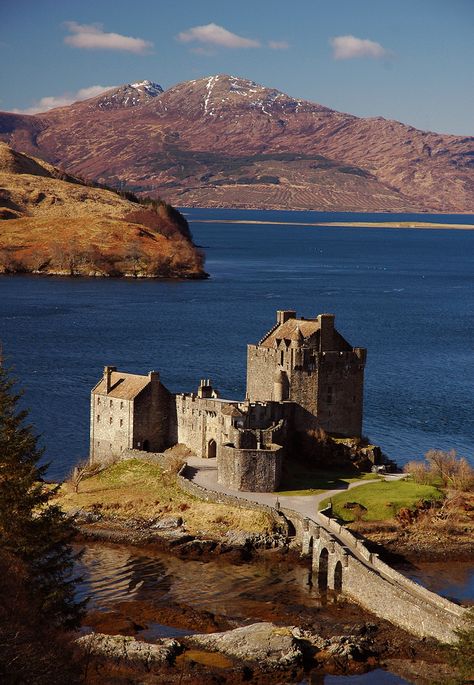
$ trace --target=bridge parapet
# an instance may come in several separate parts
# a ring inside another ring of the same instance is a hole
[[[347,528],[328,516],[329,508],[311,517],[286,508],[275,509],[269,506],[248,501],[241,497],[212,491],[191,481],[184,467],[178,476],[178,483],[186,490],[198,497],[215,501],[225,501],[245,507],[262,509],[272,513],[278,518],[282,514],[293,526],[296,539],[301,545],[303,555],[311,555],[313,572],[317,574],[319,587],[326,587],[338,593],[342,591],[371,612],[421,637],[434,638],[442,642],[453,642],[457,639],[456,630],[465,626],[466,609],[427,590],[380,560],[377,554],[370,553],[362,540],[354,536]]]
[[[456,630],[464,626],[465,609],[430,591],[400,573],[381,560],[378,554],[370,552],[362,540],[351,533],[347,528],[328,516],[328,509],[315,515],[314,519],[302,515],[297,512],[284,509],[283,513],[293,524],[302,546],[302,552],[306,555],[312,554],[312,571],[317,576],[319,588],[345,593],[368,610],[421,637],[431,637],[443,642],[452,642],[456,640]]]

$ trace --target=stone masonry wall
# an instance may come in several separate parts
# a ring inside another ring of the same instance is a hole
[[[90,458],[92,463],[100,462],[104,464],[110,463],[119,458],[124,450],[131,447],[131,438],[133,434],[134,406],[133,400],[126,400],[111,398],[106,395],[91,394],[90,446]]]
[[[361,436],[362,430],[363,396],[364,364],[357,354],[353,352],[324,352],[319,355],[318,392],[318,418],[321,424],[328,432],[350,436]]]
[[[213,456],[218,456],[222,443],[235,440],[235,429],[233,429],[231,417],[223,413],[224,408],[230,404],[213,398],[204,399],[191,395],[180,394],[175,396],[175,419],[171,424],[170,443],[182,443],[187,445],[197,456],[205,458],[209,456],[211,441],[215,442],[216,452]]]
[[[223,444],[218,459],[218,482],[230,489],[259,492],[275,492],[281,480],[283,453],[283,448],[273,445],[271,449],[239,449]]]
[[[238,497],[225,493],[214,491],[203,487],[191,481],[186,475],[189,467],[185,465],[178,474],[177,481],[180,487],[189,494],[202,500],[222,504],[227,504],[231,506],[258,511],[268,514],[274,522],[277,529],[284,535],[288,535],[288,524],[285,517],[273,507],[250,500],[243,497]]]
[[[258,401],[266,401],[278,399],[274,397],[274,375],[278,366],[277,361],[277,351],[271,348],[259,347],[252,345],[248,345],[247,350],[247,391],[248,399],[253,402]]]
[[[155,379],[136,397],[134,404],[134,415],[133,419],[134,431],[134,438],[132,447],[142,449],[147,445],[147,451],[158,452],[169,446],[168,441],[170,406],[172,397],[164,385]]]

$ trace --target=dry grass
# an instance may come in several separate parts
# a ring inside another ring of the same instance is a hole
[[[130,460],[114,464],[95,476],[82,482],[79,494],[74,492],[74,488],[66,483],[62,485],[56,501],[65,511],[72,512],[81,509],[101,512],[103,516],[125,521],[133,518],[156,519],[175,516],[182,517],[186,530],[192,534],[221,535],[230,530],[264,533],[272,531],[272,522],[266,514],[246,509],[220,504],[201,501],[185,493],[178,487],[174,473],[163,471],[159,466],[135,460]]]
[[[17,153],[4,144],[0,144],[0,219],[2,218],[0,233],[0,273],[35,272],[63,275],[112,275],[180,277],[202,275],[203,257],[189,239],[185,223],[173,209],[157,202],[156,212],[136,204],[110,191],[84,185],[42,161]]]

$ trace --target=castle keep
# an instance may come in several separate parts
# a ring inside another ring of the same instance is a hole
[[[92,462],[106,463],[121,458],[125,450],[133,449],[159,453],[173,444],[183,443],[199,457],[217,459],[219,482],[233,490],[274,491],[280,482],[283,458],[290,453],[290,447],[296,432],[322,428],[329,433],[344,436],[360,436],[362,428],[363,384],[366,349],[352,347],[334,327],[334,314],[321,314],[314,319],[297,318],[295,310],[278,311],[275,326],[255,345],[248,345],[246,397],[244,401],[221,399],[209,380],[202,380],[196,392],[171,394],[162,383],[158,372],[151,372],[146,376],[124,373],[111,366],[105,367],[103,376],[91,393],[91,412],[90,458]]]

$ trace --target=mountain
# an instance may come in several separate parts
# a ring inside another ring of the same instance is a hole
[[[127,85],[91,99],[34,116],[0,113],[0,138],[23,152],[40,155],[54,164],[64,165],[73,173],[117,187],[127,187],[137,193],[163,197],[181,206],[220,206],[357,211],[417,211],[474,212],[474,138],[425,132],[395,121],[379,118],[361,118],[289,96],[245,79],[223,74],[179,84],[163,92],[159,86],[147,81]]]
[[[111,90],[105,94],[96,99],[96,107],[103,110],[118,109],[139,106],[164,92],[160,85],[148,80],[124,85],[119,88]]]
[[[93,187],[41,160],[15,151],[4,143],[0,143],[0,243],[0,273],[31,272],[62,275],[115,276],[190,278],[204,277],[202,256],[193,244],[186,220],[172,207],[162,202],[141,203],[128,192],[122,197],[114,191]]]

